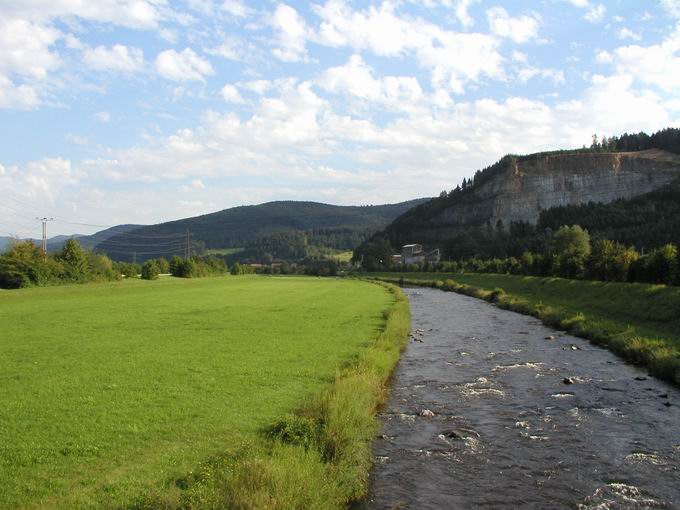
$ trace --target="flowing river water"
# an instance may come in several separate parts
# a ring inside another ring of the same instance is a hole
[[[414,335],[395,373],[390,399],[380,415],[384,426],[374,448],[376,457],[369,496],[363,508],[463,509],[472,508],[583,509],[680,508],[680,389],[655,379],[606,350],[548,328],[534,318],[499,309],[478,299],[432,289],[405,289],[411,302]]]

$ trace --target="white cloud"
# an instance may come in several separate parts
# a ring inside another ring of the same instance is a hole
[[[247,48],[248,45],[242,40],[232,36],[225,36],[218,46],[205,50],[208,54],[221,57],[230,60],[237,61],[241,61],[245,59],[248,52],[252,52],[252,48]]]
[[[72,133],[67,133],[65,137],[67,141],[68,141],[77,145],[86,145],[88,142],[88,138],[85,136]]]
[[[225,0],[222,5],[222,9],[230,14],[239,18],[243,18],[247,17],[251,15],[251,9],[244,4],[241,0]]]
[[[588,9],[583,18],[592,23],[598,23],[602,21],[604,17],[606,11],[606,7],[602,4],[593,4],[588,0],[562,0],[578,8]]]
[[[95,114],[95,118],[101,122],[105,123],[109,123],[111,120],[111,115],[109,112],[105,111],[100,111]]]
[[[479,2],[479,0],[459,0],[456,4],[455,9],[455,13],[456,17],[464,28],[469,28],[473,26],[475,22],[474,18],[469,14],[469,10],[472,5]]]
[[[524,83],[535,77],[539,76],[545,79],[550,79],[556,84],[563,84],[565,81],[564,71],[552,68],[548,68],[542,69],[530,66],[519,70],[518,75],[519,80]]]
[[[298,13],[295,9],[285,4],[279,4],[272,16],[270,22],[273,28],[277,33],[277,47],[272,52],[276,57],[285,62],[296,62],[305,59],[307,54],[306,46],[307,30],[305,21]]]
[[[185,48],[182,52],[178,52],[172,49],[161,52],[157,57],[155,62],[155,66],[158,73],[165,78],[174,81],[204,81],[204,77],[215,73],[209,61],[199,56],[190,48]]]
[[[500,37],[508,38],[517,43],[524,43],[534,39],[537,37],[540,24],[540,19],[535,15],[523,15],[516,17],[511,17],[506,10],[501,7],[494,7],[487,11],[487,19],[492,33]]]
[[[86,49],[83,56],[85,62],[90,68],[103,71],[108,71],[126,73],[134,73],[143,70],[145,64],[143,51],[138,48],[125,46],[120,44],[117,44],[109,48],[102,46]]]
[[[26,84],[16,85],[6,76],[0,74],[0,109],[23,110],[30,110],[36,108],[40,103],[40,98],[37,90],[31,86]]]
[[[613,58],[612,54],[604,50],[601,50],[597,52],[596,57],[596,61],[599,63],[605,63],[605,64],[613,62]]]
[[[410,76],[389,76],[382,78],[375,78],[373,69],[365,63],[360,55],[353,55],[345,65],[328,69],[323,73],[318,82],[323,89],[332,93],[346,95],[373,103],[372,106],[381,106],[394,111],[405,111],[417,109],[424,98],[424,93],[417,79]]]
[[[677,71],[680,67],[680,28],[678,28],[665,39],[662,43],[649,46],[632,45],[616,48],[611,56],[618,74],[630,76],[643,83],[654,85],[667,92],[680,92],[680,75]]]
[[[662,7],[666,10],[668,14],[675,17],[680,18],[680,0],[661,0]]]
[[[227,84],[222,88],[220,93],[224,99],[228,103],[241,104],[245,103],[244,99],[243,99],[238,90],[234,85]]]
[[[18,19],[0,19],[0,71],[10,72],[37,79],[44,79],[50,70],[54,69],[60,65],[60,60],[57,54],[50,51],[50,47],[61,37],[61,33],[54,28]]]
[[[5,0],[0,0],[0,6],[5,16],[41,22],[48,22],[56,18],[79,18],[85,20],[116,24],[132,28],[155,28],[160,20],[162,7],[166,2],[153,0],[23,0],[19,1]]]
[[[61,158],[45,158],[38,161],[32,161],[22,167],[14,166],[7,167],[5,172],[0,178],[0,189],[12,191],[19,197],[41,199],[51,203],[65,187],[78,183],[84,176],[83,172],[73,168],[71,161]]]
[[[634,32],[628,28],[624,27],[617,31],[617,37],[620,39],[630,39],[636,41],[640,41],[642,38],[640,34]]]
[[[599,23],[603,20],[606,10],[605,6],[601,4],[589,6],[588,11],[584,17],[586,20],[594,24]]]
[[[503,58],[498,51],[498,41],[494,36],[477,33],[461,33],[447,30],[419,18],[402,17],[396,14],[393,4],[385,2],[378,8],[372,6],[362,11],[353,10],[340,0],[329,0],[322,6],[316,6],[315,10],[321,21],[313,36],[315,42],[330,47],[349,47],[358,52],[368,50],[379,56],[394,57],[414,54],[419,65],[431,71],[434,88],[442,88],[459,93],[463,92],[466,83],[480,80],[484,76],[499,79],[505,78],[502,67]]]

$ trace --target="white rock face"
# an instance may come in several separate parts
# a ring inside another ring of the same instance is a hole
[[[459,226],[489,222],[493,225],[500,219],[507,225],[511,222],[522,221],[536,223],[542,210],[557,206],[585,204],[589,202],[607,203],[617,199],[626,199],[655,190],[680,176],[680,156],[660,150],[650,150],[638,152],[557,155],[538,157],[531,160],[516,163],[475,190],[476,200],[446,209],[435,219],[436,223]]]

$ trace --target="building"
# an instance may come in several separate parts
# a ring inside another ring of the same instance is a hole
[[[392,259],[394,263],[407,265],[427,262],[438,263],[440,260],[440,252],[438,248],[429,252],[425,252],[422,245],[418,244],[409,244],[403,246],[401,255],[393,255]]]

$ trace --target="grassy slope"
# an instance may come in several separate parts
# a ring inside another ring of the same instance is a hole
[[[256,442],[262,431],[333,381],[339,367],[353,361],[373,343],[385,321],[382,313],[395,299],[381,287],[361,282],[324,279],[239,277],[192,280],[166,279],[155,282],[133,281],[108,284],[33,289],[0,293],[0,381],[0,444],[0,507],[25,506],[71,507],[88,505],[123,506],[140,494],[175,494],[179,490],[173,483],[213,454],[242,451],[245,444]]]
[[[573,333],[592,339],[631,360],[646,366],[658,376],[680,383],[680,288],[656,285],[613,283],[491,274],[385,273],[375,275],[398,280],[402,275],[406,281],[453,281],[447,290],[454,290],[497,302],[501,306],[537,316],[549,324],[567,329]],[[493,293],[497,289],[502,289],[506,295],[498,292]]]

